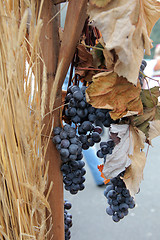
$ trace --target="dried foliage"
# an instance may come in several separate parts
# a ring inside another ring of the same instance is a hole
[[[143,113],[144,114],[131,117],[131,122],[133,126],[135,126],[145,134],[146,138],[150,138],[149,131],[150,127],[150,123],[155,120],[159,120],[160,118],[160,107],[158,102],[158,98],[160,94],[159,91],[159,87],[155,87],[148,90],[143,90],[140,95],[143,105]]]
[[[108,154],[106,157],[106,160],[104,164],[103,173],[107,180],[117,176],[118,174],[122,172],[131,164],[131,160],[129,157],[130,154],[133,154],[132,135],[130,134],[129,125],[127,124],[121,124],[123,125],[117,124],[112,124],[110,127],[109,131],[109,135],[117,134],[117,138],[119,138],[119,142],[115,147],[112,154]]]
[[[111,118],[115,120],[125,116],[139,113],[140,115],[143,111],[143,107],[140,98],[140,92],[141,90],[139,85],[135,86],[131,83],[127,81],[127,79],[120,77],[114,72],[104,72],[93,76],[93,82],[88,88],[86,91],[87,95],[87,101],[95,107],[97,108],[101,108],[112,109],[111,113],[110,111]]]
[[[92,4],[96,6],[102,8],[100,7],[104,7],[112,0],[90,0],[90,4]]]
[[[134,147],[133,154],[128,156],[131,158],[132,163],[127,169],[124,176],[124,181],[131,194],[132,195],[134,196],[139,190],[140,184],[143,178],[143,171],[145,166],[146,160],[145,152],[142,151],[144,147],[145,137],[143,133],[137,129],[130,126],[130,131],[132,135],[133,141],[132,139],[132,143]]]
[[[94,0],[90,0],[90,3],[88,9],[88,13],[93,24],[101,31],[103,39],[104,39],[105,47],[108,51],[114,50],[114,54],[118,57],[114,67],[114,71],[120,76],[126,77],[128,81],[134,83],[132,84],[137,84],[139,69],[144,53],[150,55],[150,50],[152,47],[152,42],[149,37],[152,29],[154,25],[160,16],[160,3],[155,0],[122,0],[103,1],[103,6],[99,7],[98,6],[102,1],[95,1],[98,3],[93,5]]]
[[[44,110],[40,108],[40,63],[43,64],[42,60],[39,56],[39,37],[42,24],[41,20],[35,21],[35,1],[21,1],[21,7],[19,12],[19,1],[0,1],[0,104],[0,120],[1,124],[0,137],[0,208],[1,212],[0,217],[0,239],[10,239],[14,240],[23,239],[46,239],[47,234],[46,223],[46,210],[50,211],[50,207],[48,203],[47,198],[49,193],[45,192],[47,179],[47,166],[45,166],[44,157],[42,152],[41,139],[41,109],[43,114]],[[44,83],[46,82],[45,73],[46,70],[44,65]],[[30,36],[27,40],[27,31],[30,30]],[[42,99],[42,106],[45,106],[44,101],[46,100]],[[28,59],[28,68],[25,60]],[[41,95],[45,99],[45,93]],[[29,6],[31,10],[31,16],[29,10]],[[43,146],[44,150],[48,146]],[[33,79],[33,72],[34,74],[34,82]]]

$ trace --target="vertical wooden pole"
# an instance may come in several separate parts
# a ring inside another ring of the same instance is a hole
[[[59,40],[58,33],[59,21],[57,17],[54,17],[60,8],[54,5],[55,0],[44,0],[43,8],[42,12],[41,17],[43,21],[43,26],[40,40],[43,58],[47,68],[48,101],[47,103],[46,112],[50,112],[49,106],[49,97],[51,94],[51,90],[53,86],[53,82],[55,81],[55,74],[57,74],[58,55],[59,57],[59,62],[62,57],[64,59],[64,63],[61,74],[61,77],[57,83],[56,90],[54,93],[56,95],[56,99],[53,107],[54,109],[58,107],[62,104],[61,88],[70,63],[73,57],[74,52],[84,24],[86,17],[87,0],[70,0],[66,18],[64,34],[63,41],[62,40],[60,55],[59,52]],[[61,162],[60,156],[52,142],[51,139],[46,154],[46,161],[49,161],[48,183],[53,182],[53,188],[50,194],[49,199],[49,203],[51,207],[53,223],[53,227],[51,231],[48,239],[59,240],[64,240],[64,210],[63,187],[63,180],[62,175],[60,170]],[[56,110],[53,114],[49,114],[45,117],[44,122],[44,130],[43,128],[44,135],[49,135],[53,117],[55,126],[60,125],[60,111]],[[69,38],[67,37],[69,32]],[[74,20],[74,25],[73,22],[73,18]]]
[[[49,104],[48,106],[49,100],[50,92],[54,79],[57,66],[59,50],[59,36],[58,32],[59,22],[59,15],[51,21],[50,21],[56,14],[59,10],[59,7],[54,5],[53,0],[44,0],[43,8],[42,12],[41,17],[43,21],[43,26],[41,34],[41,38],[40,40],[43,58],[47,68],[47,74],[48,96],[46,110],[46,112],[49,112]],[[46,154],[46,161],[50,161],[49,162],[48,183],[53,182],[53,187],[51,192],[49,196],[49,203],[51,207],[52,214],[53,226],[47,239],[60,240],[64,240],[64,210],[63,187],[63,180],[60,168],[61,163],[60,156],[55,147],[51,139]],[[53,117],[54,119],[54,123],[56,126],[60,125],[60,114],[59,109],[52,114],[48,114],[45,118],[43,123],[44,127],[43,131],[45,135],[49,135]],[[61,89],[58,89],[57,94],[56,100],[54,108],[61,106]]]

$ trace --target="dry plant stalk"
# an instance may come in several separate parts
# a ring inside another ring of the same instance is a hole
[[[46,192],[47,174],[48,166],[45,166],[44,157],[41,144],[41,133],[42,129],[41,122],[41,118],[44,112],[46,93],[40,94],[40,64],[42,60],[39,56],[39,37],[42,24],[40,17],[35,24],[35,1],[7,1],[0,1],[0,121],[1,125],[0,132],[0,239],[12,240],[25,239],[47,239],[46,216],[46,210],[50,211],[50,207],[47,199],[49,193]],[[31,10],[32,15],[30,23],[30,35],[28,41],[26,37],[26,29],[28,17],[28,6]],[[44,74],[44,91],[45,89],[46,79]],[[26,66],[26,58],[28,61],[28,66]],[[19,2],[21,2],[21,8],[19,8]],[[40,101],[43,101],[42,109]],[[32,80],[34,72],[34,81]],[[44,65],[44,73],[46,71]]]

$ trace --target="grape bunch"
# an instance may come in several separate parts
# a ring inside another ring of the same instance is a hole
[[[76,159],[78,160],[70,161],[66,163],[62,164],[61,169],[61,170],[63,174],[63,181],[65,185],[65,189],[71,193],[72,194],[77,194],[77,192],[82,190],[86,187],[84,185],[85,179],[84,174],[85,176],[86,171],[84,168],[85,164],[83,160]]]
[[[130,194],[128,189],[126,188],[125,184],[121,178],[118,176],[116,177],[112,178],[109,183],[108,183],[104,192],[104,196],[108,199],[108,203],[109,205],[106,209],[107,214],[111,216],[112,216],[112,220],[115,222],[118,222],[121,221],[119,220],[124,218],[124,216],[128,215],[128,210],[129,208],[132,209],[135,207],[135,203],[133,198]]]
[[[71,122],[72,123],[76,124],[78,129],[79,139],[81,141],[82,145],[82,149],[85,150],[89,149],[89,147],[93,147],[95,143],[99,143],[101,140],[100,133],[101,135],[102,130],[101,126],[109,127],[111,123],[115,123],[116,122],[111,119],[108,109],[96,109],[86,102],[86,97],[85,93],[86,87],[84,86],[80,88],[78,86],[74,85],[75,86],[70,86],[67,90],[67,94],[65,99],[65,103],[68,103],[68,105],[65,109],[65,118]],[[99,125],[97,126],[95,128],[95,125]]]
[[[69,103],[68,104],[65,110],[65,115],[67,119],[76,124],[83,123],[84,121],[88,121],[92,123],[95,123],[95,121],[98,121],[102,123],[105,127],[109,127],[111,123],[116,122],[111,119],[108,109],[97,109],[93,107],[91,106],[93,105],[88,104],[86,100],[86,96],[85,91],[87,87],[86,86],[82,86],[80,89],[78,86],[74,85],[72,86],[70,86],[67,90],[67,94],[65,99],[65,103]]]
[[[84,184],[85,180],[84,176],[86,172],[84,168],[85,164],[81,159],[83,158],[82,149],[82,144],[79,139],[79,138],[76,134],[76,130],[72,127],[70,125],[66,124],[63,128],[59,127],[55,127],[53,130],[54,134],[53,141],[56,145],[56,147],[60,154],[62,162],[61,169],[61,170],[63,174],[63,181],[65,185],[65,189],[71,193],[72,194],[76,194],[79,190],[83,190],[84,188]]]
[[[143,86],[144,77],[143,74],[142,74],[144,70],[147,65],[147,63],[143,58],[140,68],[139,76],[139,80],[142,88]],[[141,74],[141,72],[142,72],[142,73]]]
[[[65,103],[68,103],[68,105],[66,109],[65,110],[65,115],[69,120],[70,118],[71,122],[75,123],[75,124],[83,122],[86,118],[87,120],[88,112],[88,108],[89,104],[86,101],[85,92],[86,88],[84,85],[81,89],[77,86],[76,85],[68,87],[67,92],[67,94],[65,98]]]
[[[111,140],[109,140],[106,142],[101,142],[100,144],[100,148],[97,152],[97,156],[100,158],[104,158],[104,160],[107,154],[112,154],[113,148],[114,150],[115,145],[114,141],[110,139]]]
[[[86,150],[90,147],[94,146],[95,143],[99,143],[101,140],[100,133],[102,132],[102,128],[98,126],[97,127],[93,127],[95,126],[89,121],[85,121],[79,126],[78,131],[78,132],[80,136],[79,137],[80,142],[81,140],[82,145],[82,149]]]
[[[65,235],[65,240],[67,240],[71,239],[71,234],[70,229],[72,226],[72,215],[70,213],[69,214],[67,210],[70,210],[72,206],[71,203],[69,203],[66,199],[64,202],[64,219]]]
[[[77,135],[76,134],[76,130],[72,127],[70,125],[66,124],[63,128],[59,127],[55,127],[53,130],[54,135],[53,140],[53,141],[56,145],[56,147],[60,154],[62,162],[65,163],[69,161],[72,161],[77,159],[78,155],[81,155],[82,153],[82,145]]]
[[[93,123],[94,122],[99,122],[105,126],[106,127],[108,127],[112,124],[110,123],[115,123],[115,121],[110,117],[109,110],[107,109],[99,109],[95,108],[90,105],[88,109],[88,120]]]

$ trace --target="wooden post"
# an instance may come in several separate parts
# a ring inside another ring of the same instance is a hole
[[[59,20],[55,16],[59,9],[57,5],[53,5],[58,1],[50,0],[44,0],[44,3],[42,12],[41,17],[43,21],[43,26],[40,40],[43,58],[47,68],[47,74],[48,96],[47,102],[46,113],[50,112],[49,105],[50,101],[49,97],[55,80],[55,74],[57,74],[57,69],[58,62],[58,57],[59,55],[59,60],[64,57],[64,69],[62,69],[61,76],[57,82],[56,90],[54,93],[56,96],[55,101],[53,105],[53,109],[62,106],[62,92],[61,88],[66,74],[74,54],[75,48],[81,34],[86,17],[87,0],[70,0],[66,19],[63,41],[62,39],[61,50],[59,54],[59,38],[58,34]],[[48,183],[53,182],[53,188],[50,194],[49,198],[49,202],[52,212],[53,226],[48,239],[59,240],[64,240],[64,209],[63,186],[63,181],[62,174],[60,170],[61,162],[60,156],[51,140],[50,140],[46,155],[46,162],[49,161]],[[60,125],[60,110],[57,110],[52,113],[47,115],[44,120],[44,127],[43,131],[44,135],[49,135],[53,117],[54,119],[54,125],[56,126]],[[70,33],[69,38],[68,37],[68,32]],[[73,22],[73,18],[74,20],[74,25]]]
[[[49,100],[50,92],[54,79],[57,66],[59,50],[59,36],[58,32],[59,22],[59,14],[55,19],[51,20],[56,14],[59,10],[59,6],[55,6],[53,0],[45,0],[43,6],[41,17],[43,21],[43,26],[41,34],[40,43],[41,43],[42,55],[47,68],[47,74],[48,96],[46,109],[46,113],[49,112],[49,104],[48,106]],[[64,240],[64,209],[63,186],[63,181],[62,174],[60,170],[61,161],[60,156],[56,149],[54,143],[50,140],[46,155],[46,162],[49,161],[48,183],[53,182],[53,187],[51,192],[49,196],[49,203],[51,208],[52,214],[53,226],[51,230],[47,239],[60,240]],[[49,135],[53,117],[54,119],[54,123],[56,126],[60,125],[60,111],[58,110],[53,113],[49,114],[45,118],[43,123],[44,125],[43,133],[46,135]],[[54,107],[61,106],[61,88],[57,92],[56,101]],[[43,143],[43,137],[42,139],[42,145]]]

